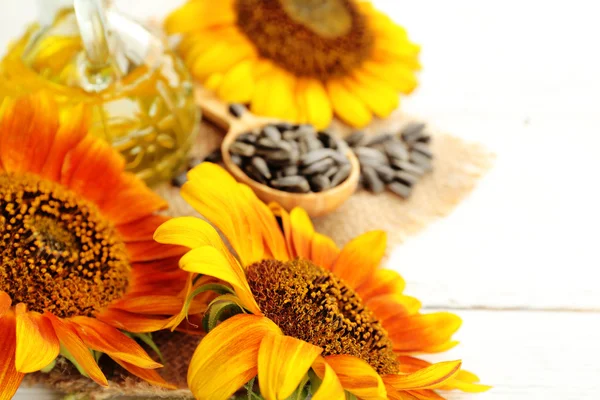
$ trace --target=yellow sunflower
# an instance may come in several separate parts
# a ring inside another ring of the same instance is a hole
[[[268,400],[283,399],[306,388],[307,376],[311,376],[313,399],[345,399],[345,391],[361,399],[441,399],[434,389],[459,389],[470,393],[487,390],[473,374],[460,370],[460,360],[431,365],[411,355],[415,353],[440,352],[457,344],[451,338],[461,322],[457,316],[445,312],[421,314],[419,301],[403,294],[404,280],[396,272],[378,267],[386,249],[386,234],[380,231],[369,232],[353,240],[340,250],[330,238],[314,231],[312,223],[304,210],[297,208],[288,213],[275,203],[267,207],[246,185],[238,183],[224,170],[215,164],[203,163],[188,173],[189,181],[182,187],[182,197],[226,235],[232,251],[224,244],[216,230],[209,223],[194,217],[174,218],[159,227],[154,237],[160,243],[180,245],[192,249],[180,259],[180,268],[191,273],[193,279],[212,277],[230,284],[229,290],[222,285],[198,283],[190,294],[217,289],[223,294],[212,301],[204,318],[204,325],[209,333],[202,339],[189,365],[188,384],[197,399],[226,400],[245,384],[257,377],[262,395]]]
[[[334,113],[348,124],[359,127],[368,124],[374,116],[387,117],[398,107],[400,93],[409,94],[417,85],[415,73],[420,67],[418,59],[419,47],[409,41],[406,31],[381,12],[374,9],[370,2],[357,0],[191,0],[166,18],[165,27],[169,34],[183,34],[179,50],[193,76],[218,95],[224,101],[250,104],[254,113],[301,123],[309,122],[320,129],[328,126]]]
[[[161,367],[129,335],[149,340],[147,333],[161,329],[183,306],[183,293],[188,275],[176,266],[184,248],[157,244],[152,237],[156,228],[169,219],[154,213],[168,205],[132,174],[124,172],[124,160],[106,143],[86,134],[89,115],[83,107],[59,113],[57,106],[43,94],[14,100],[7,98],[0,104],[0,250],[2,259],[0,269],[0,399],[10,399],[17,389],[25,374],[50,368],[60,354],[68,359],[83,373],[99,384],[106,386],[107,380],[97,363],[97,356],[103,352],[129,372],[153,384],[171,388],[154,369]]]

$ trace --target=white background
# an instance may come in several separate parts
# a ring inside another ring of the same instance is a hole
[[[458,336],[463,344],[442,358],[463,358],[465,367],[474,370],[497,389],[479,396],[452,395],[451,399],[600,399],[600,306],[598,242],[600,166],[598,155],[600,144],[600,26],[596,2],[582,0],[568,1],[382,0],[373,2],[407,28],[414,41],[423,45],[421,85],[417,93],[402,102],[404,110],[447,132],[483,143],[498,154],[495,167],[454,213],[395,250],[391,262],[408,279],[408,292],[419,297],[428,308],[456,309],[465,322]],[[35,0],[0,0],[0,49],[23,31],[24,24],[37,16]],[[118,7],[142,19],[150,17],[160,18],[182,1],[148,0],[114,0]],[[46,399],[40,390],[22,390],[17,398]]]

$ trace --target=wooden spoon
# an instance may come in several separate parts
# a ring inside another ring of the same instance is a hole
[[[203,112],[203,116],[220,127],[228,131],[221,145],[222,158],[226,167],[237,181],[248,185],[264,203],[276,202],[289,211],[295,207],[303,207],[311,217],[322,216],[335,210],[354,193],[358,185],[360,173],[360,164],[352,151],[348,150],[347,156],[351,164],[352,169],[347,179],[338,186],[319,193],[292,193],[275,189],[255,181],[243,172],[231,159],[229,149],[238,136],[269,124],[281,122],[277,120],[259,117],[247,112],[236,118],[229,113],[228,107],[204,88],[198,87],[195,92],[196,103],[200,106]]]

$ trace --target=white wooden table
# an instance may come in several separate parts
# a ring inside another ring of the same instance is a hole
[[[600,212],[598,148],[600,144],[600,57],[597,50],[600,33],[595,3],[587,0],[561,1],[519,1],[485,2],[476,0],[430,1],[382,0],[374,2],[406,27],[415,41],[423,44],[421,86],[415,96],[404,100],[404,109],[451,133],[486,144],[499,155],[495,167],[468,199],[454,213],[395,250],[391,261],[407,279],[409,293],[421,298],[428,309],[453,309],[465,320],[458,337],[462,344],[440,358],[463,358],[465,367],[476,371],[494,390],[478,396],[452,394],[450,399],[552,399],[571,400],[600,399],[600,307],[598,239]],[[35,0],[0,1],[0,47],[22,32],[22,24],[35,18]],[[121,8],[142,18],[162,16],[182,1],[115,0]],[[21,389],[16,399],[53,399],[58,397],[42,389]]]

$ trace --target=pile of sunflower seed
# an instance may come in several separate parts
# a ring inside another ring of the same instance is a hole
[[[426,132],[424,123],[410,123],[397,134],[385,133],[369,136],[361,131],[355,132],[346,137],[345,140],[355,153],[361,165],[361,183],[364,188],[376,194],[383,192],[386,188],[402,198],[407,198],[411,195],[413,187],[424,175],[432,170],[432,163],[433,155],[429,147],[431,136]]]
[[[339,185],[347,179],[351,171],[351,165],[346,155],[348,147],[344,141],[326,132],[317,132],[312,125],[300,125],[285,123],[279,123],[265,126],[261,129],[241,134],[230,147],[231,160],[237,165],[250,177],[254,180],[279,190],[296,193],[321,192]]]

